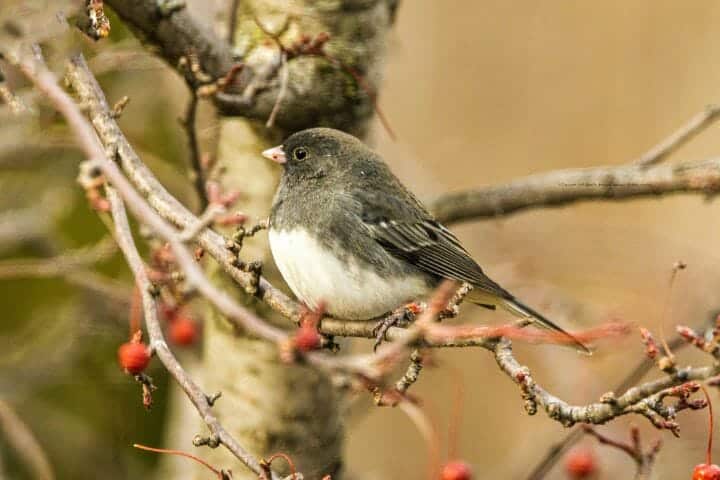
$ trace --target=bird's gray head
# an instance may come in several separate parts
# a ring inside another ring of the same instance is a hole
[[[320,178],[347,170],[352,167],[353,162],[366,160],[375,154],[358,139],[353,136],[335,129],[325,128],[313,128],[298,132],[290,136],[279,146],[264,151],[262,155],[267,158],[283,165],[286,175],[296,179],[303,179]]]

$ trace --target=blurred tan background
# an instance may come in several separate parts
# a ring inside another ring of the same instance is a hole
[[[407,182],[424,195],[509,181],[518,177],[554,169],[619,164],[633,160],[710,103],[720,102],[720,52],[714,37],[720,9],[718,2],[639,1],[580,2],[564,1],[409,1],[402,4],[389,56],[381,104],[400,137],[394,144],[380,128],[375,130],[378,148]],[[672,263],[681,258],[689,268],[680,273],[673,289],[667,330],[676,323],[697,324],[720,303],[717,294],[720,277],[718,206],[698,197],[687,196],[618,203],[589,204],[523,213],[502,220],[477,222],[454,228],[488,272],[565,323],[586,326],[613,317],[657,328],[665,307]],[[487,351],[443,351],[438,358],[463,370],[466,390],[459,455],[475,464],[479,478],[522,478],[566,430],[543,414],[525,416],[517,389],[500,373]],[[606,345],[590,360],[557,348],[523,347],[519,355],[545,386],[565,400],[586,404],[611,388],[641,356],[641,344],[635,335],[619,344]],[[420,477],[422,445],[406,418],[392,410],[374,410],[356,422],[349,439],[350,465],[360,471],[373,464],[374,478]],[[656,470],[656,479],[690,478],[692,467],[702,460],[707,430],[705,414],[681,413],[682,439],[653,429],[644,418],[627,418],[600,429],[625,438],[631,421],[641,425],[647,443],[661,435],[666,440]],[[422,377],[416,390],[441,412],[439,424],[445,429],[452,406],[452,381],[442,366]],[[719,127],[715,126],[671,158],[672,162],[710,158],[720,153]],[[602,478],[632,478],[633,461],[620,453],[602,447],[594,448],[601,460]],[[482,321],[499,321],[496,314],[477,312]],[[565,478],[560,467],[547,478]]]
[[[708,104],[720,101],[720,48],[716,39],[720,4],[709,0],[576,2],[572,1],[404,0],[401,5],[389,50],[380,104],[398,135],[396,143],[376,124],[374,136],[376,146],[410,187],[426,199],[445,191],[495,184],[553,169],[622,164],[633,160]],[[667,303],[666,330],[679,323],[697,325],[719,306],[718,206],[696,195],[618,203],[597,203],[523,213],[504,219],[454,225],[464,243],[491,276],[565,325],[582,328],[614,317],[658,330]],[[131,442],[160,443],[167,384],[158,368],[157,408],[150,416],[141,410],[136,385],[120,375],[114,363],[115,348],[125,334],[126,309],[81,303],[81,314],[63,311],[80,295],[75,288],[57,280],[0,282],[0,301],[5,313],[0,321],[0,390],[40,437],[60,478],[127,478],[147,478],[154,458],[126,449]],[[453,366],[463,372],[464,400],[458,455],[473,465],[480,479],[521,479],[567,430],[541,413],[527,417],[517,388],[498,369],[486,350],[437,351],[438,368],[425,371],[413,391],[425,400],[443,433],[453,410]],[[179,196],[192,197],[177,172],[185,162],[185,143],[177,123],[186,93],[177,77],[159,64],[141,55],[121,62],[93,60],[110,99],[129,94],[133,101],[120,124],[154,170]],[[348,423],[347,468],[363,479],[425,478],[425,443],[399,409],[377,409],[362,395]],[[603,344],[592,359],[552,347],[519,346],[518,355],[543,385],[563,399],[580,404],[591,402],[613,387],[643,354],[635,334],[617,343]],[[58,215],[61,233],[52,249],[77,247],[99,238],[104,230],[73,183],[77,166],[71,149],[60,154],[46,155],[29,167],[0,163],[0,207],[7,212],[37,204],[36,191],[54,185],[64,191],[68,204]],[[653,429],[644,418],[624,418],[600,429],[617,437],[626,437],[631,421],[641,426],[646,443],[660,436],[666,441],[654,472],[657,479],[688,478],[694,465],[704,460],[707,414],[681,412],[682,439]],[[707,158],[720,154],[720,127],[714,126],[671,158],[672,162]],[[631,478],[634,466],[624,454],[588,442],[600,458],[601,478]],[[55,324],[60,317],[69,319],[50,345],[38,351],[17,346],[34,335],[27,329]],[[118,52],[134,51],[137,44],[115,18],[113,37]],[[507,320],[504,316],[466,307],[462,320],[492,322]],[[41,254],[47,251],[25,243],[0,252],[6,258]],[[101,266],[106,276],[127,278],[124,265],[116,259]],[[676,259],[689,264],[669,290],[670,270]],[[36,352],[52,352],[69,349],[55,364]],[[20,471],[10,454],[4,457],[7,472]],[[560,466],[548,478],[566,478]],[[689,351],[681,359],[705,361]],[[49,134],[34,130],[34,142]],[[22,373],[32,359],[33,375]],[[42,295],[48,305],[32,301]]]

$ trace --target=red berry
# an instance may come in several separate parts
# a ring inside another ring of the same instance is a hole
[[[294,338],[295,347],[301,352],[305,352],[318,349],[321,347],[321,338],[314,326],[303,324],[298,330]]]
[[[126,372],[134,375],[140,373],[146,368],[150,361],[150,354],[149,350],[145,344],[141,342],[126,342],[119,347],[118,352],[118,360],[121,366]]]
[[[692,480],[720,480],[720,467],[715,464],[699,464],[694,467],[693,473]]]
[[[571,479],[576,480],[591,478],[597,471],[597,464],[595,456],[592,450],[583,448],[584,449],[575,449],[568,454],[565,461],[565,470]]]
[[[472,480],[473,476],[471,467],[465,462],[457,460],[458,461],[451,461],[445,464],[441,473],[441,480]]]
[[[191,345],[197,340],[199,333],[197,324],[188,317],[181,316],[174,319],[169,325],[168,330],[168,334],[171,341],[172,342],[178,345]]]

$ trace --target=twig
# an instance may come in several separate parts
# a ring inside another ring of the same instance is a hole
[[[117,252],[117,245],[111,238],[107,238],[88,248],[83,248],[50,258],[36,258],[6,260],[0,261],[0,279],[5,279],[17,277],[42,277],[65,276],[106,260],[112,257]]]
[[[144,264],[135,246],[122,199],[113,187],[107,187],[107,194],[111,204],[111,211],[115,226],[116,239],[127,260],[138,284],[142,296],[146,327],[149,334],[151,348],[191,401],[216,440],[222,444],[251,470],[259,476],[262,471],[259,461],[242,447],[224,428],[212,412],[208,397],[188,375],[167,346],[157,314],[157,308],[155,300],[151,293],[152,287]]]
[[[89,248],[84,248],[64,254],[49,258],[15,259],[0,261],[0,279],[5,279],[19,277],[35,278],[60,277],[69,283],[100,295],[122,306],[128,304],[130,296],[130,289],[120,281],[110,278],[88,269],[88,267],[111,258],[117,250],[116,243],[111,240],[101,242]]]
[[[280,55],[280,89],[270,114],[265,125],[268,129],[274,126],[275,119],[279,111],[282,102],[287,92],[288,86],[289,70],[287,64],[287,53],[283,50]]]
[[[658,167],[657,164],[706,128],[720,116],[720,106],[710,104],[704,111],[694,116],[691,120],[636,160],[627,165],[555,171],[531,176],[502,185],[440,195],[431,204],[431,209],[441,222],[454,222],[487,217],[505,216],[527,209],[558,207],[582,201],[597,200],[615,201],[680,193],[699,193],[710,197],[720,192],[720,157],[698,162],[689,162],[673,166]]]
[[[423,366],[423,361],[422,356],[418,350],[413,350],[410,356],[410,362],[404,375],[396,382],[395,389],[403,395],[418,379]]]
[[[638,165],[611,166],[562,170],[529,176],[500,185],[444,194],[430,202],[429,206],[440,222],[450,223],[488,218],[503,217],[525,210],[563,206],[579,202],[592,200],[617,201],[684,193],[700,194],[710,198],[720,192],[720,157],[707,160],[673,165],[659,165],[648,168]]]
[[[55,477],[50,463],[44,450],[31,430],[15,412],[8,403],[0,399],[0,430],[10,446],[14,449],[32,474],[32,477],[41,480],[53,480]]]
[[[653,442],[648,450],[643,450],[640,439],[640,430],[635,426],[631,426],[630,433],[631,438],[630,442],[624,442],[613,439],[602,434],[592,427],[588,426],[584,426],[582,431],[587,434],[593,436],[599,443],[613,447],[625,453],[632,458],[636,465],[636,472],[635,479],[637,480],[650,478],[650,474],[655,460],[662,446],[662,439],[660,438]]]
[[[151,294],[152,288],[145,267],[133,241],[123,202],[115,189],[126,198],[136,215],[159,235],[170,243],[177,262],[184,270],[187,281],[231,310],[223,313],[233,316],[250,330],[269,338],[279,340],[285,336],[282,332],[258,320],[236,304],[230,297],[218,291],[206,279],[188,251],[177,237],[177,232],[162,221],[137,193],[127,181],[114,163],[106,157],[92,129],[73,100],[58,85],[54,75],[38,60],[19,59],[18,67],[48,98],[70,125],[80,146],[88,158],[92,160],[114,186],[107,189],[116,231],[116,239],[132,270],[142,294],[145,319],[153,350],[190,399],[218,442],[222,444],[258,476],[262,472],[258,460],[246,451],[224,428],[212,413],[206,395],[189,377],[167,346],[157,315],[155,300]],[[84,63],[80,56],[74,61]]]
[[[109,114],[109,107],[99,86],[82,59],[78,58],[68,65],[68,78],[72,86],[88,109],[94,125],[103,143],[108,146],[114,146],[121,161],[121,166],[134,185],[158,214],[179,228],[186,229],[196,224],[197,219],[188,209],[169,194],[165,188],[139,158],[120,130],[117,124]],[[197,236],[197,241],[241,287],[246,288],[252,285],[254,281],[253,275],[235,267],[236,256],[226,248],[226,240],[220,235],[208,228]],[[296,321],[300,318],[298,305],[279,290],[272,286],[262,277],[258,284],[257,297],[285,316]]]
[[[494,349],[496,360],[501,369],[520,387],[528,414],[534,414],[540,406],[550,417],[566,426],[571,426],[576,423],[601,424],[620,416],[635,413],[645,416],[657,427],[669,429],[675,433],[677,426],[673,419],[678,408],[669,409],[662,405],[663,399],[669,396],[676,396],[675,388],[694,380],[701,380],[709,378],[720,373],[720,365],[693,368],[689,367],[679,368],[673,373],[666,376],[629,389],[620,396],[616,396],[612,392],[606,395],[598,402],[583,406],[570,405],[551,394],[535,383],[528,368],[520,364],[513,356],[510,341],[501,338]]]
[[[223,480],[232,478],[224,471],[217,469],[204,460],[196,456],[183,451],[168,449],[150,447],[139,444],[133,444],[133,447],[139,449],[155,453],[159,453],[173,455],[188,458],[202,465],[215,474],[219,480]]]
[[[582,429],[578,427],[573,430],[562,439],[552,446],[541,460],[535,467],[528,476],[526,480],[541,480],[561,457],[563,453],[582,438],[584,433]],[[623,392],[629,389],[640,381],[655,365],[652,359],[645,358],[636,365],[620,382],[612,392]],[[676,351],[688,345],[681,337],[674,337],[667,343],[671,349]]]
[[[208,206],[209,202],[206,187],[206,173],[201,158],[201,154],[197,134],[197,112],[199,100],[197,92],[192,87],[188,89],[190,97],[188,101],[184,116],[181,121],[181,123],[186,133],[188,142],[188,147],[190,154],[190,165],[192,169],[191,175],[198,199],[201,210],[205,210]]]
[[[204,230],[208,227],[216,220],[218,216],[224,214],[226,211],[225,207],[221,205],[213,203],[208,205],[204,212],[200,216],[195,224],[180,232],[179,237],[182,242],[189,242],[193,240]]]
[[[426,444],[428,449],[427,461],[428,463],[428,480],[438,479],[437,472],[440,462],[440,448],[438,434],[434,426],[424,411],[416,403],[405,400],[399,403],[398,406],[409,418],[418,429]]]
[[[644,154],[631,163],[647,167],[659,163],[712,124],[717,119],[720,114],[720,106],[716,105],[708,105],[703,111],[692,117],[689,121]]]
[[[382,367],[385,364],[393,365],[402,356],[403,352],[413,345],[424,336],[426,329],[430,324],[436,320],[439,313],[444,310],[455,293],[457,288],[456,283],[445,279],[435,291],[427,307],[409,328],[404,331],[401,337],[391,343],[381,345],[377,352],[374,362]]]
[[[96,294],[103,296],[119,305],[121,309],[130,303],[131,289],[125,284],[118,280],[106,276],[90,270],[79,270],[68,273],[63,277],[67,282],[85,289]]]

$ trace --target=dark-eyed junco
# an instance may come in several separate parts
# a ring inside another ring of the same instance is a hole
[[[293,134],[280,146],[264,151],[262,155],[283,165],[284,169],[271,211],[269,229],[269,242],[274,259],[284,279],[295,295],[312,310],[324,303],[327,314],[346,319],[372,319],[413,301],[424,298],[445,278],[468,283],[474,287],[470,300],[489,308],[500,306],[519,317],[528,319],[568,337],[583,351],[589,350],[560,327],[520,301],[487,276],[452,233],[437,221],[394,175],[379,155],[353,136],[329,128],[313,128]]]

